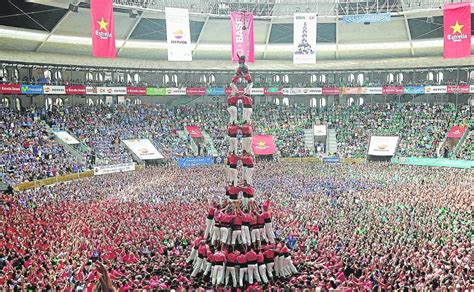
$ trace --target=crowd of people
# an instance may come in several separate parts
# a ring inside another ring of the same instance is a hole
[[[172,159],[196,154],[189,142],[191,138],[178,134],[188,125],[197,125],[209,135],[212,141],[207,141],[203,148],[216,150],[215,155],[224,156],[228,149],[228,138],[225,134],[228,120],[226,104],[214,103],[168,107],[161,105],[148,105],[91,107],[83,105],[70,107],[58,107],[51,111],[33,108],[21,113],[8,109],[2,109],[1,126],[9,131],[2,131],[5,138],[2,155],[3,175],[7,183],[14,183],[52,176],[60,173],[75,172],[86,168],[47,134],[49,129],[65,130],[87,147],[78,148],[84,156],[86,162],[93,152],[97,164],[110,164],[133,161],[132,155],[121,142],[122,139],[148,138],[165,157]],[[342,157],[366,157],[369,136],[375,134],[394,134],[402,136],[397,154],[401,156],[438,157],[437,149],[451,127],[460,124],[472,126],[474,120],[467,105],[402,103],[403,104],[366,104],[359,106],[336,106],[325,108],[313,108],[302,105],[281,106],[266,103],[253,105],[254,133],[265,133],[274,135],[279,153],[282,157],[302,157],[314,155],[316,151],[305,144],[305,129],[311,129],[313,124],[318,123],[327,124],[329,128],[335,128],[337,136],[337,154]],[[469,150],[463,149],[457,157],[470,159]]]
[[[275,240],[290,250],[297,275],[275,277],[267,283],[254,282],[251,288],[305,288],[369,290],[373,289],[464,290],[474,289],[472,274],[473,213],[472,170],[464,170],[403,166],[380,163],[346,165],[258,162],[254,174],[254,185],[258,192],[257,203],[271,201],[272,224]],[[43,289],[72,291],[89,289],[97,284],[101,262],[105,266],[115,288],[121,291],[141,289],[215,288],[204,276],[192,277],[193,265],[186,262],[195,241],[205,230],[208,207],[215,203],[222,203],[225,192],[225,175],[222,166],[180,169],[173,166],[147,168],[141,171],[98,176],[64,184],[18,192],[1,198],[0,217],[3,231],[0,235],[0,287],[37,291]]]

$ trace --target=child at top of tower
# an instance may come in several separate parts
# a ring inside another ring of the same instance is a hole
[[[236,85],[240,78],[244,78],[247,82],[248,84],[244,92],[245,95],[250,96],[251,89],[253,85],[252,79],[250,74],[249,69],[245,62],[246,60],[246,56],[237,54],[239,67],[237,68],[230,84],[230,86],[232,89],[232,95],[234,95],[238,94],[238,90],[237,85]]]

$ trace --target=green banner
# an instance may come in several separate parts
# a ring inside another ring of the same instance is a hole
[[[146,90],[146,94],[149,95],[155,95],[162,96],[167,95],[167,89],[165,88],[159,88],[151,87],[147,87]]]
[[[428,158],[406,157],[402,157],[398,158],[392,158],[392,163],[396,164],[417,165],[422,166],[443,167],[460,168],[464,168],[468,169],[470,168],[474,168],[474,161],[468,160],[458,160],[442,158]]]

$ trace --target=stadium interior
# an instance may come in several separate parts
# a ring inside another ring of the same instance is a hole
[[[474,60],[471,45],[471,1],[439,0],[3,0],[0,11],[0,287],[4,291],[385,291],[473,291],[474,125]],[[464,20],[457,11],[448,25],[449,9],[464,9]],[[246,41],[241,54],[236,48],[241,33]]]

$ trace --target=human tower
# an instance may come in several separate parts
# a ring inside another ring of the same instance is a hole
[[[225,190],[225,200],[213,203],[209,210],[206,220],[205,231],[193,242],[192,251],[186,262],[193,264],[192,278],[202,277],[217,286],[248,287],[254,285],[267,284],[277,278],[285,278],[298,272],[292,262],[288,247],[274,236],[269,200],[259,204],[255,199],[256,194],[252,179],[255,162],[252,147],[252,104],[251,91],[253,83],[249,70],[245,62],[245,56],[239,56],[239,65],[230,84],[233,93],[227,99],[230,118],[227,130],[229,138],[229,147],[226,170],[227,184]],[[240,93],[237,84],[240,79],[245,79],[247,85],[243,93]]]

